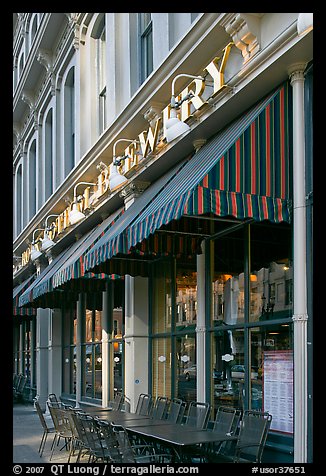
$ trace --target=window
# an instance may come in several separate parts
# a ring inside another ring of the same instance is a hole
[[[141,84],[148,77],[153,70],[153,43],[152,24],[151,13],[139,13],[139,26],[140,48],[141,74]]]
[[[45,136],[44,135],[45,143],[45,175],[44,180],[45,178],[45,201],[49,198],[53,192],[53,114],[51,108],[46,117],[45,124],[44,132]]]
[[[74,68],[71,68],[67,76],[66,81],[64,87],[64,128],[63,132],[64,138],[64,169],[65,177],[73,169],[75,162],[75,95],[74,72]]]
[[[29,184],[29,193],[28,197],[29,203],[29,219],[33,218],[36,212],[36,142],[35,138],[31,145],[29,152],[28,168],[29,168],[28,172],[29,178],[28,176]]]
[[[63,393],[70,394],[76,394],[76,356],[77,324],[76,311],[73,309],[65,309],[62,313],[62,326],[63,330],[62,334],[63,338],[63,366],[62,379],[63,377],[62,385]]]
[[[83,394],[87,397],[101,399],[102,397],[102,346],[101,342],[102,340],[101,311],[93,310],[86,310],[85,329],[85,343],[82,343],[82,352],[83,366],[85,374]]]

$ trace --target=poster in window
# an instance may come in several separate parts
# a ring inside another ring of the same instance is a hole
[[[264,351],[264,411],[268,411],[272,416],[271,430],[292,434],[293,432],[293,355],[291,350],[277,350],[273,351]]]

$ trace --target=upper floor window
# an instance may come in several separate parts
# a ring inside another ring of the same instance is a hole
[[[95,42],[95,49],[96,53],[95,60],[96,73],[95,80],[96,84],[97,106],[97,124],[98,134],[101,134],[104,130],[107,122],[106,113],[106,37],[105,14],[100,14],[97,18],[91,35]]]
[[[153,43],[152,22],[151,13],[139,13],[139,29],[140,47],[141,75],[141,83],[148,77],[153,70]]]

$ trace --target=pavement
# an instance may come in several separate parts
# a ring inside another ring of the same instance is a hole
[[[38,451],[43,433],[43,428],[38,415],[32,403],[15,403],[13,406],[13,448],[12,461],[14,464],[18,463],[35,463],[33,464],[49,463],[56,464],[67,463],[69,453],[66,449],[62,449],[64,443],[62,439],[55,448],[50,462],[51,449],[51,445],[54,437],[54,433],[48,434],[43,453],[41,457]],[[49,426],[53,427],[51,416],[45,414],[45,418]],[[76,458],[72,456],[71,463],[74,463]],[[84,460],[87,461],[88,457]]]

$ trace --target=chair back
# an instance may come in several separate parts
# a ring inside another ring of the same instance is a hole
[[[111,460],[115,463],[122,463],[122,455],[119,450],[119,442],[117,438],[117,434],[113,430],[110,422],[102,420],[98,418],[93,418],[96,424],[101,437],[105,443],[105,448],[109,455]]]
[[[148,394],[141,393],[139,396],[137,404],[135,413],[140,415],[144,415],[148,416],[150,413],[152,406],[153,403],[152,396]]]
[[[174,423],[181,423],[185,410],[185,402],[178,398],[173,398],[169,403],[167,416],[166,419]]]
[[[263,412],[251,410],[246,410],[243,414],[240,424],[239,436],[237,442],[234,461],[238,461],[242,459],[260,463],[264,449],[272,419],[272,415],[267,412]]]
[[[125,464],[126,463],[136,463],[136,459],[134,451],[127,432],[124,428],[118,425],[112,424],[111,423],[111,427],[115,434],[119,446],[119,450],[121,457],[121,462]]]
[[[95,420],[92,416],[85,414],[79,414],[79,420],[82,426],[83,430],[84,437],[88,447],[92,453],[96,455],[96,457],[102,457],[104,460],[104,451],[101,440],[97,425],[96,426]]]
[[[124,399],[124,395],[120,392],[116,392],[113,400],[109,402],[109,407],[113,410],[119,410],[121,407],[123,403]]]
[[[56,395],[57,394],[51,393],[48,396],[48,401],[54,406],[59,407],[61,406],[61,402],[58,399]]]
[[[36,399],[34,402],[34,406],[39,417],[41,423],[44,430],[49,430],[49,428],[45,419],[44,416],[43,412],[38,401]]]
[[[155,419],[165,419],[165,418],[167,411],[168,405],[168,401],[169,401],[167,397],[159,396],[156,399],[155,403],[152,408],[151,413],[151,417]]]
[[[191,426],[200,429],[205,429],[207,426],[210,411],[211,407],[209,403],[204,402],[190,401],[187,412],[185,421],[185,425]]]
[[[18,384],[17,389],[17,393],[22,393],[24,389],[27,382],[27,376],[22,375]]]
[[[225,434],[229,433],[232,434],[234,433],[239,421],[241,414],[237,409],[231,407],[222,406],[218,407],[213,426],[213,431],[218,433]]]

